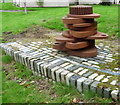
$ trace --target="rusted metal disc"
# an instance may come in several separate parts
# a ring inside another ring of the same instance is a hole
[[[97,48],[94,46],[90,46],[82,49],[76,50],[72,50],[66,51],[66,53],[73,56],[84,57],[86,58],[91,57],[96,57],[97,55]]]
[[[109,37],[107,34],[100,32],[98,32],[94,35],[90,36],[84,39],[105,39]]]
[[[93,35],[97,33],[97,30],[89,31],[76,31],[70,30],[70,35],[71,35],[76,38],[83,38]]]
[[[78,24],[73,24],[73,27],[88,27],[93,25],[93,23],[82,23]]]
[[[66,24],[75,24],[88,22],[89,21],[81,18],[75,18],[67,17],[63,17],[62,20],[63,23]]]
[[[69,30],[65,31],[61,34],[65,37],[72,38],[72,37],[69,32]]]
[[[56,38],[56,41],[65,42],[75,42],[75,38],[69,38],[62,36],[60,36]]]
[[[69,13],[75,15],[79,15],[92,14],[93,12],[92,6],[82,5],[79,5],[75,6],[71,6],[69,9]]]
[[[96,18],[100,18],[100,14],[98,14],[92,13],[94,14],[81,15],[77,15],[67,14],[67,17],[77,18],[90,19]]]
[[[71,29],[69,30],[74,30],[78,31],[76,30],[81,31],[79,30],[86,31],[90,31],[98,29],[97,28],[97,21],[93,21],[95,22],[92,22],[92,25],[88,27],[73,27],[73,25],[71,24],[67,24],[63,25],[65,26],[65,28]]]
[[[82,41],[80,42],[66,42],[66,43],[65,47],[69,49],[79,49],[84,48],[89,46],[89,41]]]
[[[68,49],[62,46],[65,46],[65,43],[64,42],[60,42],[56,41],[58,42],[54,42],[52,46],[54,50],[55,49],[62,51],[67,51]]]

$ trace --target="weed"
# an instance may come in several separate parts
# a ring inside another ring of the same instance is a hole
[[[2,61],[3,63],[7,63],[7,64],[11,62],[12,61],[12,57],[8,55],[4,55],[6,56],[2,56]]]
[[[2,48],[2,55],[6,55],[6,53]]]

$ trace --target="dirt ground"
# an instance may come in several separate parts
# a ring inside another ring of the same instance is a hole
[[[13,32],[3,32],[4,36],[5,36],[4,41],[7,41],[12,39],[16,40],[14,39],[18,40],[22,39],[23,40],[27,39],[31,40],[35,39],[40,40],[45,39],[49,39],[56,36],[61,34],[61,32],[59,31],[57,31],[45,28],[38,25],[36,25],[32,27],[27,29],[19,34],[17,35],[9,35]]]
[[[62,35],[62,31],[50,30],[52,29],[45,28],[38,25],[36,25],[32,27],[27,29],[19,34],[17,35],[9,35],[13,33],[11,32],[5,32],[3,33],[5,37],[4,40],[4,41],[8,41],[12,42],[10,41],[15,41],[19,42],[19,41],[23,43],[28,43],[32,41],[37,42],[39,41],[44,43],[46,45],[52,45],[53,42],[55,42],[55,37]],[[113,50],[113,51],[117,51],[119,46],[118,41],[118,40],[113,34],[113,36],[107,39],[97,40],[96,41],[96,45],[100,45],[98,44],[103,43],[103,46],[109,46],[114,49]]]

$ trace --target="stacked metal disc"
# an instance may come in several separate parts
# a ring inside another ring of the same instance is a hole
[[[100,16],[99,14],[95,14],[94,15],[92,6],[80,5],[78,6],[71,6],[69,9],[69,14],[67,14],[67,17],[63,17],[62,20],[62,21],[67,29],[70,29],[68,30],[63,32],[62,35],[56,38],[56,42],[53,44],[53,48],[61,51],[65,51],[67,54],[82,57],[93,57],[97,56],[97,48],[95,46],[95,39],[103,39],[108,38],[108,35],[104,33],[100,32],[97,31],[97,21],[93,19],[101,17]]]

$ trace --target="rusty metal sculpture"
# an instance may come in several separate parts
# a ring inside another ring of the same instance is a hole
[[[69,29],[69,30],[63,32],[62,34],[63,35],[56,38],[56,42],[54,43],[53,44],[53,48],[58,50],[63,51],[70,55],[82,57],[93,57],[97,56],[97,48],[95,46],[95,39],[103,39],[108,38],[108,35],[104,33],[100,32],[97,31],[97,21],[93,19],[95,18],[99,18],[100,16],[99,14],[95,14],[94,15],[92,6],[89,6],[82,5],[78,6],[71,6],[69,9],[70,14],[67,14],[67,17],[63,17],[62,20],[65,25],[65,27]]]

